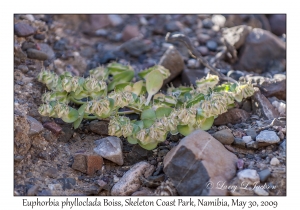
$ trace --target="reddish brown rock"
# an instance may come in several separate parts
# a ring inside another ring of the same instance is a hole
[[[87,174],[90,175],[94,175],[94,174],[96,171],[101,169],[103,164],[103,158],[101,156],[97,155],[91,155],[87,156]]]
[[[77,154],[74,158],[74,161],[72,165],[72,168],[75,170],[82,171],[80,172],[86,173],[87,171],[87,160],[86,155],[81,154]]]
[[[226,195],[227,190],[217,188],[217,183],[223,183],[225,184],[233,178],[236,174],[236,169],[237,157],[226,149],[221,143],[206,132],[201,130],[196,130],[185,138],[164,157],[164,171],[166,174],[172,181],[179,195],[188,196],[211,195]]]
[[[47,122],[43,124],[44,127],[52,132],[57,135],[58,134],[62,131],[62,129],[59,125],[52,121],[51,122]]]
[[[230,108],[227,112],[220,115],[215,119],[214,124],[215,125],[222,125],[229,124],[227,123],[235,124],[239,123],[244,122],[248,119],[250,115],[245,111],[241,109],[235,108],[231,109]]]

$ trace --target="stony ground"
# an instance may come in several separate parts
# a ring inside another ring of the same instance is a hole
[[[14,36],[14,195],[213,195],[286,195],[286,121],[285,110],[286,106],[285,25],[285,16],[281,15],[121,15],[15,15]],[[86,121],[76,130],[61,120],[41,116],[37,110],[41,102],[41,96],[47,88],[35,78],[43,66],[60,74],[67,70],[74,75],[87,76],[90,69],[116,61],[130,65],[138,72],[159,63],[170,69],[173,86],[194,84],[196,79],[204,77],[209,70],[190,56],[186,48],[179,43],[172,43],[175,47],[165,41],[166,32],[181,32],[190,37],[199,52],[214,66],[224,74],[240,81],[251,81],[257,89],[254,95],[216,119],[213,127],[200,135],[192,135],[184,138],[180,135],[170,136],[153,151],[147,151],[136,145],[129,144],[126,139],[107,136],[107,121]],[[227,185],[239,186],[236,190],[230,189],[215,190],[218,180],[224,181]],[[213,146],[206,149],[206,153],[200,156],[194,148],[201,149],[208,138]],[[112,151],[113,156],[96,152],[104,147],[108,151]],[[186,166],[194,168],[188,176],[182,174]],[[208,180],[215,181],[213,190],[207,186]],[[245,180],[250,186],[241,187]],[[257,185],[268,186],[254,189]],[[108,146],[103,146],[106,141]]]

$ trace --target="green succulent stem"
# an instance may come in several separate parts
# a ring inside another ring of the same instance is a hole
[[[70,97],[70,100],[76,104],[81,105],[87,103],[82,101],[81,101],[74,99],[76,98]]]
[[[91,120],[98,119],[98,117],[96,116],[83,115],[85,116],[82,118]]]
[[[136,112],[137,111],[129,110],[131,111],[126,111],[118,112],[119,115],[134,114],[134,113],[137,114],[141,114]]]
[[[131,106],[125,106],[128,108],[135,111],[135,112],[142,113],[142,110],[139,109]]]

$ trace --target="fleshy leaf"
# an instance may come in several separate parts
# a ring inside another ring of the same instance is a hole
[[[156,119],[156,114],[154,110],[152,109],[146,109],[148,110],[144,110],[141,114],[141,118],[142,120],[147,119],[152,119],[152,120]]]
[[[159,119],[163,117],[165,117],[169,116],[173,109],[168,107],[160,107],[158,108],[157,108],[155,112],[156,114],[156,118]]]
[[[143,81],[141,80],[133,84],[132,91],[130,91],[136,94],[136,95],[140,95],[142,90],[143,85]]]
[[[72,109],[70,106],[68,115],[62,117],[62,119],[64,122],[71,123],[77,120],[79,115],[77,110],[73,108]]]
[[[144,128],[148,128],[152,126],[154,124],[155,120],[145,119],[143,120]]]
[[[148,93],[148,97],[147,100],[146,105],[148,105],[153,95],[157,93],[161,88],[163,84],[163,76],[160,72],[159,70],[152,70],[146,77],[146,88]]]
[[[158,142],[151,143],[144,145],[142,143],[138,142],[141,147],[147,150],[152,150],[156,148],[158,143]]]
[[[128,135],[127,140],[130,144],[137,144],[138,142],[139,141],[135,138],[131,136],[129,136]]]
[[[179,132],[180,133],[185,136],[189,135],[193,130],[194,132],[194,128],[193,128],[188,125],[178,125],[177,128]]]
[[[210,129],[213,124],[214,120],[214,116],[207,118],[201,123],[200,129],[205,130],[206,130]]]
[[[79,117],[73,124],[74,129],[77,129],[80,125],[82,121],[83,117],[83,115]]]

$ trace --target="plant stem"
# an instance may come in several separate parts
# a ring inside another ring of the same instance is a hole
[[[135,113],[138,114],[136,112],[132,110],[133,111],[126,111],[118,112],[119,115],[127,114],[131,114]]]
[[[77,104],[81,104],[80,105],[87,103],[86,102],[80,101],[77,100],[72,97],[70,97],[70,100],[75,103]]]
[[[126,107],[135,111],[136,112],[142,113],[141,112],[143,111],[141,110],[131,106],[126,106]]]
[[[89,120],[98,119],[98,117],[96,116],[85,116],[82,118],[87,119],[91,119]]]

